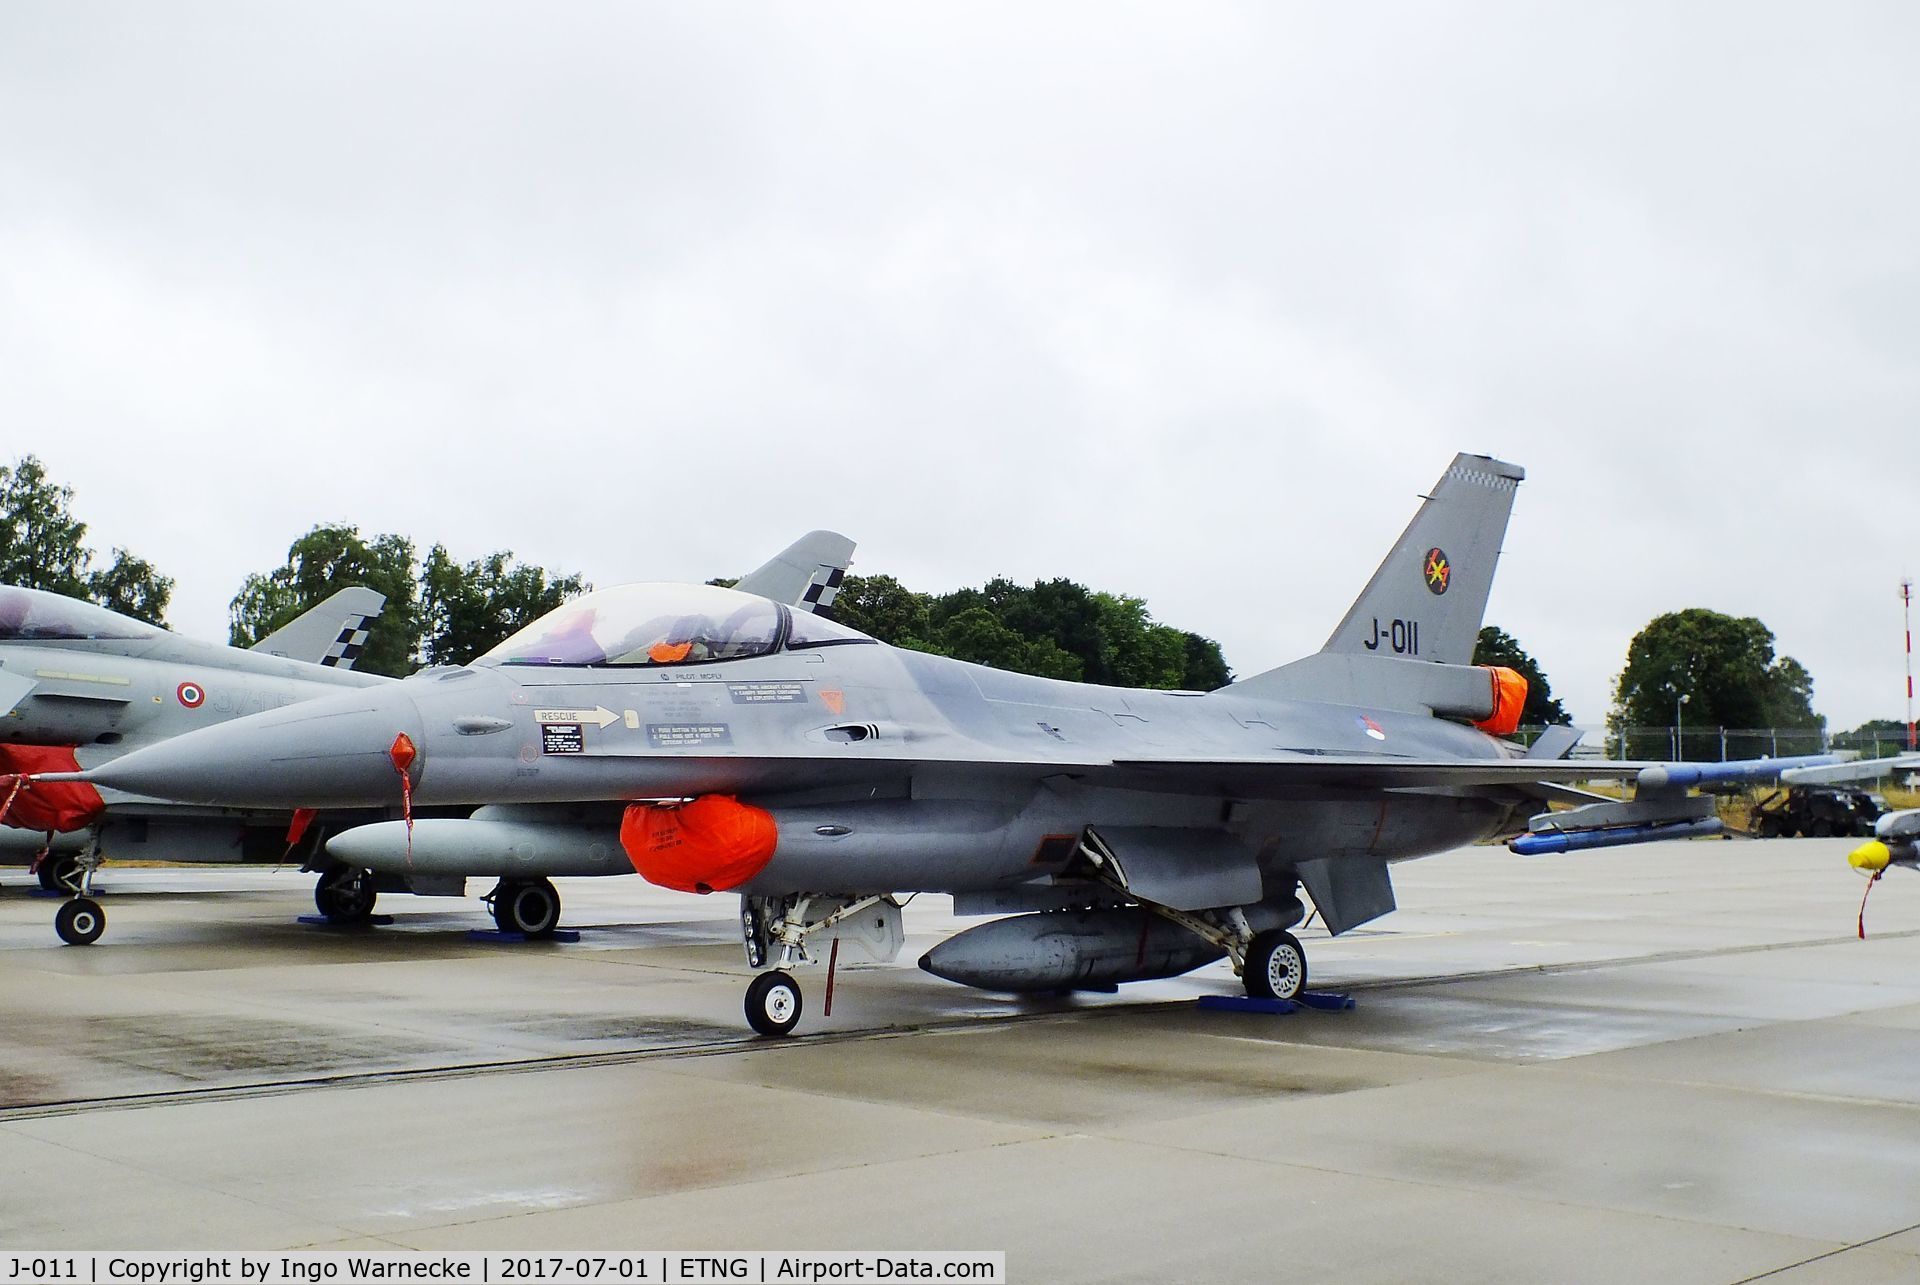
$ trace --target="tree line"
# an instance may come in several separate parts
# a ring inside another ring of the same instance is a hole
[[[1059,578],[1022,585],[1003,578],[941,594],[918,592],[883,574],[848,577],[829,615],[886,643],[1024,673],[1123,687],[1213,690],[1234,678],[1216,641],[1154,620],[1142,599]],[[402,676],[425,664],[463,663],[590,586],[582,577],[520,562],[507,550],[463,562],[437,542],[421,557],[413,540],[391,532],[366,537],[352,524],[320,524],[293,542],[282,565],[249,575],[230,604],[231,645],[249,647],[341,587],[360,583],[385,594],[388,602],[357,665],[368,672]],[[1821,729],[1825,722],[1811,707],[1813,678],[1798,660],[1775,652],[1775,635],[1758,619],[1691,608],[1658,616],[1632,638],[1607,717],[1609,731],[1670,727],[1678,713],[1688,727]],[[73,490],[50,479],[39,459],[30,454],[0,471],[0,583],[52,590],[164,627],[174,582],[146,560],[118,546],[103,560],[86,544],[87,526],[72,514]],[[1510,633],[1490,624],[1479,635],[1473,663],[1513,667],[1530,682],[1522,723],[1538,726],[1572,721],[1540,665]],[[1634,756],[1665,753],[1651,742],[1627,747]],[[1902,725],[1880,719],[1860,730]]]

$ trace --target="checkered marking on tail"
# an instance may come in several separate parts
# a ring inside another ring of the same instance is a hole
[[[319,662],[323,665],[331,667],[350,668],[363,650],[368,638],[367,617],[356,617],[347,624]]]
[[[844,579],[845,568],[822,565],[816,567],[811,580],[801,599],[800,605],[810,612],[831,606]]]

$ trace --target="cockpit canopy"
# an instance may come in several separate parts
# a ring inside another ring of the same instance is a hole
[[[558,607],[481,656],[476,663],[502,665],[650,667],[706,664],[766,655],[779,648],[788,630],[788,609],[763,597],[713,586],[643,582],[597,590]],[[791,647],[871,640],[848,628],[810,616],[803,628],[794,629]]]
[[[0,586],[0,642],[115,640],[145,640],[163,633],[160,629],[118,614],[102,607],[46,591]]]

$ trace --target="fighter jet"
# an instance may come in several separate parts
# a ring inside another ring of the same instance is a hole
[[[88,603],[38,590],[0,586],[0,800],[7,801],[0,836],[0,861],[30,864],[48,891],[78,892],[108,845],[122,857],[191,861],[239,861],[281,856],[287,819],[143,800],[77,783],[21,784],[27,774],[77,770],[186,731],[321,695],[390,681],[351,670],[385,597],[365,587],[344,588],[247,650],[189,639]],[[104,917],[84,907],[63,910],[57,924],[63,938],[91,940],[104,928]]]
[[[964,984],[1008,991],[1065,990],[1176,975],[1226,957],[1253,996],[1290,998],[1305,985],[1308,958],[1294,933],[1308,895],[1334,934],[1393,910],[1390,864],[1525,828],[1521,817],[1554,801],[1581,803],[1578,820],[1530,832],[1544,842],[1594,847],[1712,829],[1672,767],[1560,761],[1576,737],[1554,734],[1527,754],[1510,742],[1526,692],[1519,675],[1469,663],[1522,469],[1485,456],[1456,456],[1321,652],[1209,693],[1127,690],[1020,675],[885,645],[846,626],[719,587],[643,583],[598,591],[556,610],[469,664],[238,721],[135,753],[86,775],[103,785],[194,801],[255,806],[482,805],[468,818],[384,822],[336,835],[329,850],[429,870],[448,853],[512,864],[538,853],[591,849],[663,886],[699,894],[736,892],[748,965],[747,1020],[762,1035],[791,1034],[804,1006],[793,970],[829,939],[888,959],[902,947],[901,893],[950,892],[960,913],[1002,916],[938,944],[919,961],[928,972]],[[1647,774],[1641,798],[1618,804],[1569,788],[1567,782]],[[1760,773],[1826,759],[1746,767]],[[1247,610],[1285,610],[1276,597]]]
[[[36,590],[0,587],[0,821],[0,858],[34,864],[47,890],[81,894],[105,856],[178,862],[273,862],[297,856],[317,878],[315,905],[333,921],[356,922],[371,915],[377,891],[463,892],[462,863],[451,860],[433,874],[398,871],[383,879],[376,870],[325,856],[319,845],[330,828],[378,820],[389,807],[330,813],[316,823],[304,812],[212,808],[140,798],[82,783],[38,780],[39,773],[77,771],[192,729],[340,690],[392,683],[394,679],[350,672],[385,597],[365,587],[343,589],[247,650],[193,640],[73,599]],[[834,532],[810,532],[737,583],[743,592],[768,595],[805,609],[831,604],[850,562],[854,543]],[[502,928],[550,933],[558,920],[558,896],[543,878],[530,889],[506,882],[490,898]],[[70,944],[90,944],[104,931],[105,915],[88,895],[63,904],[55,928]],[[607,873],[586,851],[554,854],[538,874]]]

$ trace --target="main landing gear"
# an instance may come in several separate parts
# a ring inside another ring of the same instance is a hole
[[[1269,901],[1250,906],[1185,912],[1138,896],[1127,885],[1105,844],[1083,840],[1080,855],[1085,858],[1092,878],[1224,951],[1251,998],[1295,1001],[1306,986],[1307,958],[1300,941],[1284,927],[1299,924],[1304,909],[1295,894],[1284,901]],[[1248,911],[1268,925],[1257,929],[1249,920]]]
[[[1307,971],[1306,953],[1297,939],[1286,930],[1271,930],[1255,934],[1249,942],[1242,964],[1242,978],[1249,997],[1295,1001],[1306,986]]]
[[[503,878],[487,899],[499,931],[534,938],[551,936],[559,926],[560,899],[556,889],[547,879],[509,879]]]
[[[342,925],[363,924],[371,918],[377,895],[375,880],[371,871],[342,865],[322,870],[315,888],[315,904],[319,912],[332,923]]]
[[[782,897],[742,897],[741,925],[749,967],[763,969],[777,948],[778,966],[757,975],[746,990],[744,1010],[749,1025],[758,1034],[772,1039],[792,1035],[805,1007],[801,988],[788,969],[814,961],[806,948],[807,938],[826,929],[838,929],[831,936],[849,941],[869,956],[884,961],[895,957],[904,941],[900,905],[890,894],[856,897],[834,894],[799,894]],[[818,919],[810,916],[824,910]]]
[[[74,895],[81,891],[82,879],[82,862],[80,857],[71,853],[49,853],[37,865],[37,879],[42,889],[50,893]]]

